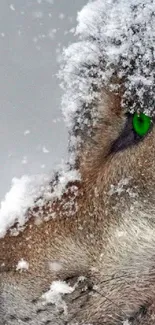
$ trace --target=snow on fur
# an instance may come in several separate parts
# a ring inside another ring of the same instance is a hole
[[[50,303],[55,304],[58,309],[61,308],[63,308],[65,314],[67,315],[67,306],[65,302],[62,298],[63,295],[68,294],[73,292],[75,288],[70,286],[65,282],[61,281],[53,281],[53,282],[50,287],[50,290],[45,293],[42,295],[43,303],[43,304],[47,304]]]
[[[25,175],[19,179],[15,177],[12,181],[12,186],[10,190],[6,195],[4,200],[1,202],[0,215],[0,237],[4,236],[8,228],[12,226],[16,221],[22,227],[26,221],[25,217],[25,213],[28,208],[33,205],[35,200],[40,196],[44,194],[49,191],[49,179],[46,175],[30,176]]]
[[[122,100],[122,106],[125,110],[130,112],[141,111],[150,116],[155,114],[155,110],[154,106],[155,102],[155,0],[96,0],[88,3],[78,14],[78,24],[75,35],[78,37],[78,41],[68,47],[63,53],[61,70],[59,76],[62,81],[61,85],[65,91],[62,101],[63,112],[66,121],[69,128],[72,128],[76,119],[77,127],[83,128],[90,122],[88,118],[88,111],[94,124],[95,103],[100,97],[100,91],[104,86],[117,91],[120,87],[120,80],[123,79],[124,87],[124,94]]]
[[[29,268],[29,263],[23,259],[21,259],[18,263],[16,267],[16,270],[22,272],[23,271],[27,271]]]
[[[19,179],[15,177],[12,181],[12,186],[10,190],[6,195],[4,200],[1,202],[0,215],[0,237],[3,237],[6,233],[8,229],[16,223],[17,223],[17,230],[21,230],[27,220],[26,216],[26,212],[30,207],[37,206],[41,206],[48,200],[53,200],[56,198],[60,198],[63,193],[64,193],[67,183],[76,179],[79,179],[79,173],[75,170],[69,170],[68,165],[62,165],[63,167],[59,171],[58,180],[54,187],[54,191],[51,191],[51,186],[50,182],[54,176],[54,173],[49,175],[39,175],[29,176],[25,175]],[[18,231],[13,231],[12,234],[18,234]],[[37,215],[34,216],[37,217]]]
[[[70,286],[69,284],[64,281],[56,280],[58,281],[53,281],[50,287],[50,289],[41,296],[44,306],[45,305],[49,303],[55,304],[55,305],[59,310],[59,308],[63,308],[65,314],[67,315],[67,306],[64,300],[63,301],[63,296],[67,294],[70,294],[78,287],[79,283],[83,282],[86,280],[85,276],[79,276],[74,286]]]

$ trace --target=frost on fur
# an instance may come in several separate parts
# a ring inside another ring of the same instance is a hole
[[[71,293],[74,291],[74,287],[69,286],[68,284],[62,281],[54,281],[51,286],[49,291],[48,291],[42,295],[43,303],[43,304],[47,304],[50,303],[55,304],[57,308],[63,308],[65,314],[67,314],[67,306],[65,302],[62,298],[63,295]]]
[[[90,126],[94,125],[97,114],[95,107],[96,102],[100,97],[100,89],[106,88],[117,91],[122,91],[121,86],[123,80],[123,87],[122,106],[124,110],[132,113],[136,111],[141,111],[150,116],[155,114],[154,103],[155,105],[155,20],[155,0],[97,0],[89,3],[84,7],[78,15],[78,25],[75,33],[79,40],[64,50],[62,61],[62,68],[59,75],[62,80],[62,86],[65,91],[62,101],[63,113],[68,126],[71,130],[76,124],[76,129],[85,130],[90,133]]]
[[[16,271],[21,271],[19,272],[26,271],[29,269],[29,263],[23,259],[21,259],[18,263],[16,267]]]

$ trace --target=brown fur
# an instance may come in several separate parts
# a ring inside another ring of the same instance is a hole
[[[109,153],[113,142],[118,138],[125,125],[126,118],[120,104],[121,94],[113,94],[103,90],[103,95],[97,106],[100,116],[98,124],[94,128],[94,136],[83,144],[77,155],[78,166],[81,176],[81,181],[70,182],[67,186],[62,198],[46,202],[42,209],[36,208],[28,210],[29,218],[25,229],[16,236],[11,236],[9,231],[0,243],[0,324],[19,324],[41,325],[45,324],[60,325],[70,324],[117,325],[127,320],[134,325],[153,325],[155,321],[155,224],[154,220],[155,214],[155,128],[138,144],[116,153]],[[62,279],[73,285],[81,275],[85,276],[85,281],[77,286],[76,290],[64,298],[68,306],[68,315],[56,310],[54,305],[38,308],[37,303],[43,292],[48,290],[53,280]],[[21,273],[16,268],[18,263],[22,258],[29,263],[29,270]],[[49,267],[49,263],[57,261],[61,266],[60,270],[54,271]],[[128,180],[124,184],[120,193],[115,189],[123,179]],[[40,220],[34,217],[40,213]],[[51,218],[54,212],[57,218]]]

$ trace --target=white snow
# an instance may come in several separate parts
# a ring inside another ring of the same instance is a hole
[[[19,226],[23,226],[26,220],[25,217],[25,213],[29,207],[33,206],[35,201],[38,197],[46,194],[49,190],[49,176],[45,175],[41,175],[29,176],[25,175],[20,178],[13,178],[12,182],[12,186],[10,190],[6,195],[4,200],[1,202],[0,213],[0,237],[4,236],[8,228],[12,226],[18,220]]]
[[[26,135],[30,134],[30,129],[29,131],[28,129],[24,131],[24,135],[26,136]]]
[[[15,11],[15,8],[13,4],[10,4],[10,9],[13,11]]]
[[[53,179],[54,173],[47,175],[46,174],[30,176],[26,175],[23,176],[19,179],[15,177],[12,181],[12,186],[10,190],[6,195],[4,200],[1,202],[0,211],[0,237],[3,237],[6,233],[7,230],[17,222],[19,230],[22,228],[27,220],[26,217],[26,213],[27,209],[36,205],[42,206],[46,200],[51,200],[56,198],[60,198],[63,193],[68,182],[76,179],[80,179],[79,173],[75,170],[69,170],[68,166],[64,164],[59,166],[59,179],[51,194],[51,188],[50,183]],[[36,200],[41,197],[43,199]]]
[[[16,270],[21,272],[29,269],[29,263],[23,259],[21,259],[18,263],[16,267]]]
[[[67,306],[64,300],[63,301],[63,297],[65,294],[69,294],[71,293],[78,287],[79,283],[85,281],[85,276],[79,276],[77,280],[73,287],[72,287],[64,281],[59,281],[61,280],[55,281],[53,281],[50,287],[50,290],[44,293],[41,298],[43,299],[43,304],[53,303],[58,308],[63,308],[65,314],[67,315]]]
[[[43,153],[49,153],[49,151],[45,146],[43,147],[42,148]]]
[[[155,115],[155,68],[154,64],[155,56],[155,14],[155,0],[96,0],[88,3],[78,14],[78,23],[75,34],[78,40],[63,51],[62,61],[59,76],[62,81],[61,85],[64,90],[64,95],[62,99],[62,108],[65,120],[70,130],[73,126],[76,117],[81,130],[90,122],[86,117],[89,105],[89,110],[91,122],[95,123],[94,113],[98,119],[95,109],[95,105],[90,105],[100,98],[100,91],[104,86],[108,85],[109,89],[119,90],[120,83],[117,79],[112,77],[124,78],[124,83],[125,89],[122,101],[122,107],[132,113],[139,110],[148,115]],[[133,69],[133,61],[135,65]]]
[[[59,281],[61,280],[55,281],[53,281],[50,287],[50,290],[49,290],[42,295],[41,298],[43,302],[44,305],[51,303],[55,305],[57,309],[61,308],[61,309],[63,308],[65,314],[67,315],[67,306],[64,300],[63,301],[63,297],[65,294],[69,294],[71,293],[78,287],[79,283],[84,282],[86,279],[86,277],[81,275],[82,276],[79,276],[76,282],[72,288],[68,283],[67,283],[64,281]],[[87,286],[84,288],[87,289]]]
[[[68,183],[68,182],[78,180],[80,180],[80,175],[78,171],[73,169],[72,170],[68,170],[64,167],[61,171],[59,177],[59,181],[57,185],[55,185],[54,189],[54,193],[52,193],[51,197],[55,197],[56,196],[57,198],[61,198],[61,196],[65,188]]]
[[[66,283],[62,281],[53,281],[52,285],[50,286],[50,290],[45,293],[42,296],[43,301],[44,299],[44,304],[51,303],[55,304],[57,308],[62,308],[64,309],[64,313],[67,314],[67,306],[65,302],[62,297],[65,294],[69,294],[73,292],[75,288],[70,286]]]

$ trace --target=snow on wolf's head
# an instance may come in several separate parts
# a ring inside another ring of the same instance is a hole
[[[155,115],[155,0],[96,0],[89,3],[78,13],[78,25],[75,33],[79,40],[64,50],[63,60],[61,75],[65,92],[62,102],[63,110],[65,118],[70,129],[74,129],[74,134],[79,135],[82,139],[84,134],[91,135],[92,128],[95,124],[98,114],[95,107],[101,96],[101,90],[105,89],[117,93],[121,93],[121,97],[120,106],[127,112],[142,112],[151,116]],[[72,145],[74,146],[76,138],[72,137]]]
[[[108,162],[109,168],[109,175],[120,174],[124,175],[128,174],[136,180],[141,179],[141,186],[149,180],[152,188],[154,187],[155,177],[155,166],[154,162],[155,154],[154,127],[155,113],[155,0],[96,0],[88,3],[78,14],[78,24],[76,31],[77,42],[65,49],[63,54],[62,69],[60,75],[63,80],[62,84],[65,90],[62,102],[64,115],[70,131],[70,146],[72,151],[76,153],[75,158],[75,165],[79,167],[82,175],[93,176],[96,170],[101,171],[100,176],[101,180],[104,172],[103,163]],[[151,125],[147,132],[142,136],[136,133],[133,124],[134,113],[143,113],[151,118]],[[109,164],[109,156],[111,160]]]

